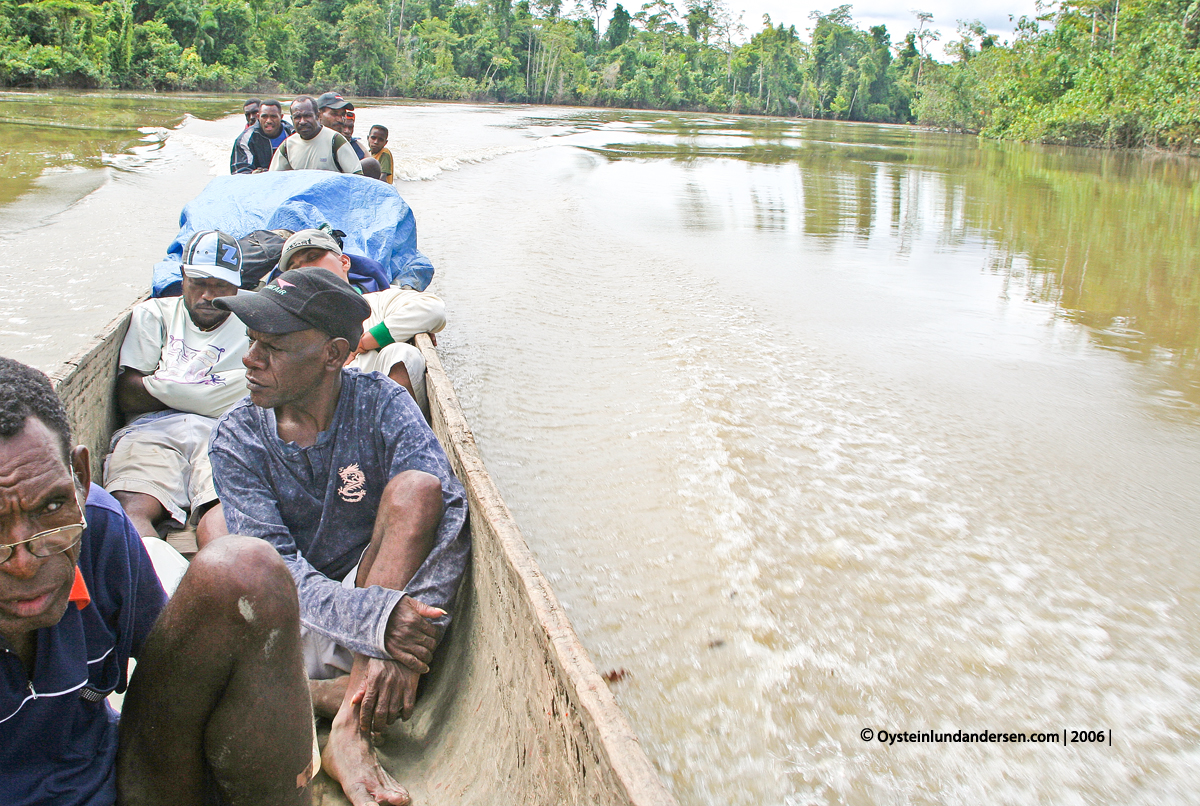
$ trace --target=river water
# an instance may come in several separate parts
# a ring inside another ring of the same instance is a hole
[[[662,776],[682,804],[1185,803],[1200,789],[1200,573],[1200,165],[1170,158],[1000,144],[897,127],[562,108],[408,104],[360,108],[360,126],[388,124],[399,173],[451,318],[441,349],[489,467],[599,668],[627,673],[612,687]],[[0,99],[0,118],[67,122],[73,130],[0,123],[10,157],[0,168],[0,351],[51,369],[146,285],[184,202],[227,165],[241,98],[7,94]],[[864,742],[863,731],[1058,733],[1059,743]],[[1104,731],[1103,742],[1062,744],[1063,731]]]

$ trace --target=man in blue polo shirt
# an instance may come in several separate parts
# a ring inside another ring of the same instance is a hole
[[[10,359],[0,358],[0,737],[0,800],[7,806],[31,804],[106,806],[115,803],[243,803],[302,804],[310,802],[309,782],[315,771],[311,709],[300,653],[297,596],[286,566],[267,543],[247,537],[219,539],[197,555],[169,604],[136,530],[109,493],[91,484],[88,448],[72,448],[66,414],[46,375]],[[139,659],[119,719],[105,697],[125,690],[129,658]]]

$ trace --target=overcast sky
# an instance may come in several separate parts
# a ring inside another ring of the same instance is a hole
[[[931,26],[941,32],[941,40],[932,47],[931,52],[936,58],[943,59],[941,45],[956,38],[958,20],[981,20],[1001,42],[1012,40],[1016,20],[1022,15],[1035,15],[1035,0],[975,0],[972,4],[947,0],[867,0],[852,5],[852,16],[858,26],[865,29],[872,25],[885,24],[894,43],[902,41],[905,34],[918,24],[913,10],[927,11],[933,14]],[[769,14],[774,24],[794,25],[804,41],[809,41],[812,22],[808,15],[813,11],[827,13],[840,4],[835,0],[820,3],[809,0],[724,0],[735,14],[741,10],[748,37],[761,30],[763,14]],[[620,0],[631,14],[640,9],[645,0]],[[686,13],[686,0],[674,0],[681,14]],[[619,0],[610,0],[609,13]]]
[[[970,4],[948,0],[867,0],[852,4],[852,15],[856,23],[864,29],[872,25],[885,24],[894,42],[899,42],[908,31],[916,27],[915,9],[933,13],[932,27],[941,31],[941,43],[955,39],[958,20],[980,20],[1003,41],[1012,41],[1016,20],[1022,15],[1035,15],[1035,0],[976,0]],[[770,14],[773,24],[795,25],[807,41],[812,23],[808,15],[813,11],[827,13],[840,4],[835,1],[821,3],[810,0],[725,0],[732,11],[744,10],[743,21],[750,34],[762,29],[762,14]],[[940,47],[934,55],[941,56]]]

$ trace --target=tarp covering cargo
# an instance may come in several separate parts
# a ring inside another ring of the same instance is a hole
[[[154,297],[180,294],[182,250],[190,235],[201,229],[218,229],[239,239],[256,230],[286,229],[298,230],[327,224],[346,233],[344,248],[346,253],[365,256],[382,264],[394,285],[407,285],[423,291],[432,279],[434,270],[430,260],[417,249],[416,226],[412,211],[393,186],[368,178],[325,171],[300,170],[220,177],[213,179],[202,192],[182,209],[179,232],[167,251],[167,257],[154,266],[151,289]]]

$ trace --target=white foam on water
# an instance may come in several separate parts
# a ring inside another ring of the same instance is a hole
[[[693,675],[673,693],[688,703],[676,712],[691,724],[655,741],[688,802],[783,803],[1001,803],[1160,802],[1194,789],[1200,674],[1186,618],[1168,588],[1159,588],[1163,558],[1125,558],[1114,546],[1165,548],[1115,512],[1091,511],[1072,481],[998,453],[979,461],[989,448],[969,423],[933,422],[901,396],[839,371],[835,359],[786,341],[747,306],[721,302],[719,290],[668,270],[657,309],[686,312],[664,332],[642,335],[678,416],[679,490],[694,540],[714,554],[741,617],[733,671]],[[861,741],[862,730],[1116,731],[1113,746],[1030,744],[920,744],[885,747]]]

